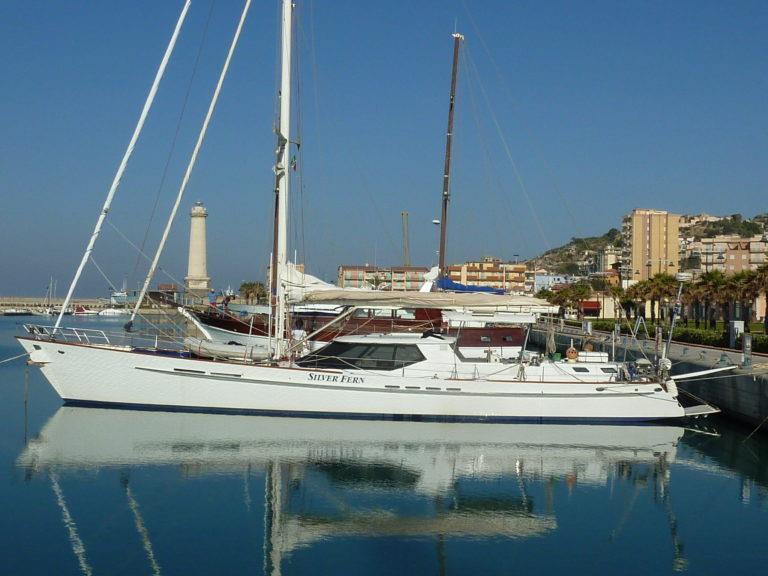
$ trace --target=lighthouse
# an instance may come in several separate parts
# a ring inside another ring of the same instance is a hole
[[[210,278],[207,273],[206,238],[206,220],[208,213],[202,202],[198,201],[192,209],[191,214],[188,266],[188,271],[185,280],[188,290],[200,296],[204,296],[210,288]]]

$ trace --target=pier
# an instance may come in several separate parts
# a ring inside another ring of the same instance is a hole
[[[64,298],[59,298],[47,299],[43,296],[30,297],[20,296],[6,296],[0,298],[0,316],[8,309],[40,310],[51,307],[57,310],[63,305]],[[74,300],[70,304],[70,310],[76,306],[82,306],[94,310],[101,310],[107,308],[113,307],[109,300],[104,298],[79,298]],[[148,314],[167,313],[170,308],[144,307],[140,309],[141,314]]]

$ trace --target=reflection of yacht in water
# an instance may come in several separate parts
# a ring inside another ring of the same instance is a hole
[[[275,464],[313,466],[351,462],[375,466],[395,465],[414,474],[413,488],[422,493],[441,493],[450,487],[458,477],[491,478],[512,474],[561,477],[576,474],[580,482],[603,483],[617,462],[649,462],[673,460],[683,428],[673,426],[501,424],[370,421],[286,418],[84,408],[67,406],[60,408],[22,454],[18,463],[33,472],[40,470],[92,469],[105,467],[178,465],[235,471],[247,465],[259,467]]]
[[[64,407],[55,414],[17,460],[30,478],[47,474],[59,495],[58,478],[83,471],[178,466],[185,475],[221,474],[263,471],[265,478],[267,564],[274,568],[291,552],[320,541],[350,536],[421,538],[437,537],[506,538],[540,537],[558,529],[552,502],[541,506],[529,492],[529,483],[561,479],[570,485],[604,485],[612,478],[627,478],[626,469],[642,469],[665,479],[684,429],[670,426],[505,425],[308,419],[133,411]],[[392,504],[398,497],[432,501],[432,507],[405,510]],[[306,510],[306,502],[321,503],[315,510]],[[351,498],[350,494],[366,494],[364,502]]]

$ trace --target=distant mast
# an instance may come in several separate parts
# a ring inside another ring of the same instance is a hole
[[[291,73],[292,19],[293,0],[282,0],[281,82],[279,94],[279,116],[276,128],[277,138],[276,163],[274,168],[275,178],[275,202],[273,248],[270,271],[271,301],[271,315],[276,343],[274,354],[275,359],[281,357],[285,351],[285,338],[287,314],[284,289],[281,279],[285,273],[287,265],[287,224],[289,181],[290,114],[291,94]]]
[[[444,170],[442,198],[442,205],[440,225],[440,239],[438,273],[438,278],[446,276],[445,259],[447,224],[447,216],[448,206],[450,199],[450,181],[451,159],[454,116],[456,88],[458,73],[458,64],[460,43],[464,40],[464,36],[458,33],[453,33],[454,43],[452,72],[447,133]]]

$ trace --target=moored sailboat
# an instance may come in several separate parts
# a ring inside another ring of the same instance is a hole
[[[52,331],[27,325],[28,334],[17,338],[62,399],[69,403],[208,411],[414,419],[477,420],[536,420],[642,421],[704,414],[718,410],[705,406],[688,409],[680,403],[674,377],[669,377],[666,369],[646,373],[602,358],[596,362],[554,362],[536,355],[522,354],[514,361],[490,355],[481,360],[464,357],[454,337],[433,333],[346,335],[332,340],[328,345],[297,360],[297,341],[291,338],[285,282],[280,281],[287,267],[287,241],[286,226],[289,169],[292,17],[294,8],[291,0],[282,1],[282,68],[275,176],[275,207],[276,219],[272,265],[269,361],[260,364],[248,359],[217,361],[182,357],[159,350],[114,343],[103,333],[83,339],[81,331],[59,327],[60,317]],[[419,296],[433,305],[420,307],[465,309],[500,308],[513,304],[509,297],[480,294],[430,294]],[[369,306],[391,307],[398,294],[378,292],[355,297]],[[326,291],[306,296],[309,301],[337,302],[342,297]],[[158,263],[156,254],[149,276]],[[191,164],[179,194],[188,180]],[[92,249],[93,237],[83,260]]]

